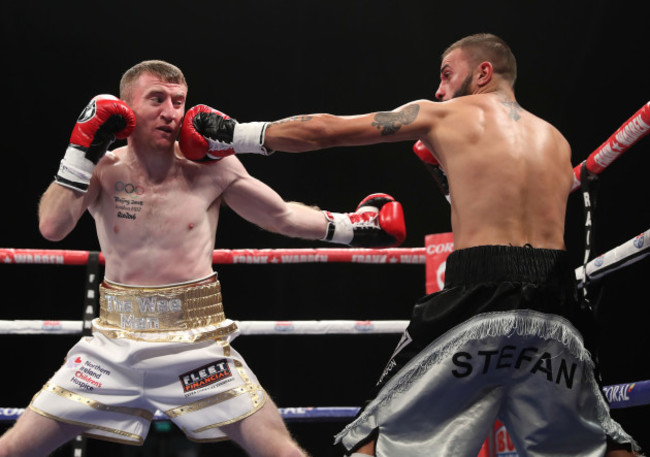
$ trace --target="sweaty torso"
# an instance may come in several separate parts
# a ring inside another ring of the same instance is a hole
[[[561,134],[551,125],[521,108],[516,102],[507,100],[503,95],[494,93],[461,97],[445,102],[449,108],[443,111],[429,135],[429,147],[434,150],[448,176],[452,208],[452,227],[456,249],[482,245],[510,245],[521,246],[529,244],[537,248],[564,249],[564,224],[567,199],[573,180],[569,145]]]
[[[165,174],[154,178],[140,165],[122,149],[102,159],[94,176],[99,179],[101,189],[96,201],[89,209],[94,218],[101,249],[105,257],[105,277],[113,281],[135,285],[164,285],[192,280],[212,274],[212,257],[219,214],[220,196],[225,183],[216,179],[213,168],[221,164],[202,165],[177,156]]]

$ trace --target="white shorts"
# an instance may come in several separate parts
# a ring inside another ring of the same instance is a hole
[[[227,438],[218,427],[241,420],[261,408],[265,400],[265,394],[257,379],[238,353],[230,347],[229,338],[193,343],[161,343],[109,338],[98,332],[92,337],[82,338],[69,352],[65,363],[32,400],[29,408],[42,415],[59,421],[89,427],[86,436],[131,444],[143,444],[156,410],[163,412],[193,441],[217,441]]]
[[[86,436],[132,444],[143,444],[156,410],[166,414],[191,439],[197,441],[218,441],[226,438],[219,427],[239,421],[261,408],[265,400],[265,394],[256,377],[239,354],[229,344],[240,333],[236,324],[224,316],[219,282],[214,274],[199,280],[164,286],[129,286],[105,280],[100,287],[100,316],[93,321],[93,336],[82,338],[69,352],[64,364],[33,399],[29,408],[43,416],[88,428]]]

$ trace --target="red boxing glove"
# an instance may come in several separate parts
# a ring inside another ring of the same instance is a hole
[[[55,178],[58,183],[66,187],[86,192],[95,166],[115,139],[123,139],[129,136],[134,130],[136,123],[135,115],[129,106],[123,101],[111,95],[104,95],[95,96],[81,113],[72,132],[69,145],[61,162],[59,170]]]
[[[440,166],[440,164],[437,159],[429,149],[424,144],[420,139],[413,146],[413,151],[422,161],[427,169],[433,177],[444,196],[450,203],[450,196],[448,180],[446,175]]]
[[[431,151],[427,148],[421,140],[418,140],[413,146],[413,150],[416,155],[424,162],[436,166],[440,165],[438,161]]]
[[[345,244],[356,247],[387,247],[398,246],[404,241],[406,234],[402,205],[391,196],[386,194],[377,193],[370,195],[362,200],[354,213],[333,213],[324,211],[328,224],[327,233],[323,240],[341,244]]]
[[[269,151],[263,146],[264,140],[264,135],[267,123],[259,122],[244,123],[240,124],[235,120],[223,113],[206,105],[197,105],[187,111],[181,129],[179,143],[182,153],[190,160],[202,162],[219,160],[227,156],[237,153],[255,153],[268,155]]]
[[[231,147],[219,150],[212,149],[207,137],[216,137],[220,129],[224,128],[223,123],[232,119],[223,113],[206,105],[196,105],[186,112],[181,129],[179,141],[179,145],[181,150],[187,159],[200,162],[218,160],[229,155],[235,154],[235,150]]]
[[[116,139],[124,139],[131,134],[136,125],[135,116],[130,107],[123,101],[112,95],[103,94],[93,98],[80,115],[71,135],[70,143],[76,146],[80,146],[88,151],[87,155],[89,159],[99,159],[106,151],[108,146]],[[92,152],[100,152],[99,156],[92,156]]]

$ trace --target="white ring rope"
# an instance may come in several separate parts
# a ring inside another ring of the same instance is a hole
[[[370,334],[400,334],[406,328],[408,321],[404,320],[361,321],[349,320],[308,320],[306,321],[236,321],[242,335],[303,335]],[[80,334],[82,330],[82,321],[61,320],[0,320],[0,334],[49,334],[53,335],[74,334]]]

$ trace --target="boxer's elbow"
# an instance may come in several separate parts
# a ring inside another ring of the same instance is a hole
[[[75,224],[70,224],[67,220],[49,215],[41,215],[39,218],[39,231],[44,238],[52,242],[60,241],[66,237],[71,231]]]

